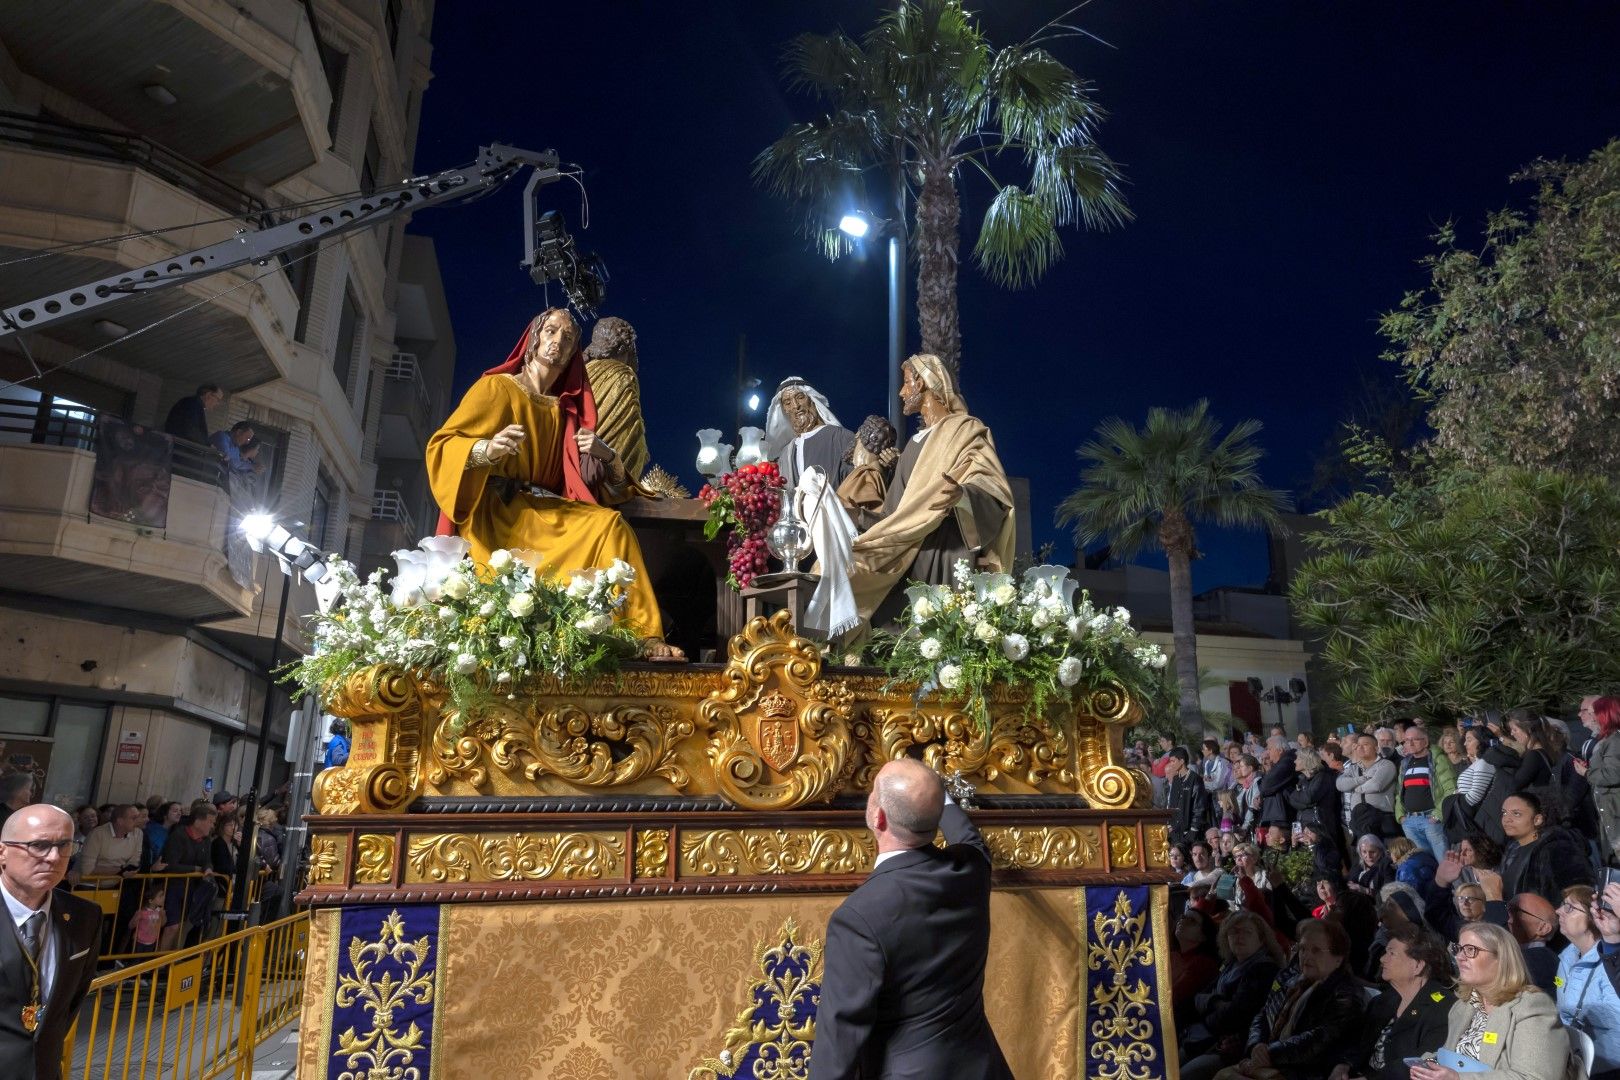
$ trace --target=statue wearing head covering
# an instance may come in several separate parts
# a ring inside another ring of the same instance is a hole
[[[1014,552],[1013,497],[988,427],[968,413],[951,371],[936,355],[924,353],[911,356],[903,365],[902,402],[906,415],[919,415],[924,427],[905,444],[883,500],[879,520],[853,543],[851,582],[862,618],[885,622],[891,594],[904,601],[894,586],[907,579],[937,584],[950,582],[955,563],[961,559],[988,570],[1010,571]]]
[[[883,415],[869,415],[859,429],[848,453],[849,474],[837,490],[837,496],[857,527],[863,529],[870,527],[881,513],[886,499],[890,475],[897,456],[893,449],[896,441],[896,430]]]
[[[647,466],[649,458],[639,392],[637,339],[633,327],[623,318],[607,316],[596,321],[590,343],[585,351],[587,376],[597,404],[597,435],[616,451],[630,479],[639,480]]]
[[[845,457],[854,440],[854,434],[842,426],[831,410],[827,398],[801,378],[791,377],[781,383],[772,399],[768,413],[764,447],[766,456],[775,461],[787,484],[797,486],[799,477],[805,469],[819,466],[834,488],[847,476],[850,467]]]

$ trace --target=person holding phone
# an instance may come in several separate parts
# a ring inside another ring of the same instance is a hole
[[[1569,943],[1560,954],[1556,996],[1560,1017],[1565,1025],[1585,1032],[1594,1043],[1594,1061],[1590,1080],[1613,1080],[1620,1075],[1620,996],[1613,981],[1604,970],[1600,931],[1593,910],[1599,902],[1592,889],[1583,886],[1566,889],[1563,903],[1557,909],[1558,927]]]

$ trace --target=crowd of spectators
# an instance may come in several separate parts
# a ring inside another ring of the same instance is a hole
[[[1132,754],[1153,776],[1155,804],[1170,811],[1170,870],[1186,891],[1170,963],[1182,1076],[1187,1080],[1451,1080],[1482,1069],[1505,1080],[1620,1080],[1620,712],[1620,696],[1592,696],[1569,722],[1519,710],[1437,728],[1409,719],[1324,740],[1273,728],[1267,738],[1206,739],[1193,750],[1161,737],[1156,756],[1139,742]]]

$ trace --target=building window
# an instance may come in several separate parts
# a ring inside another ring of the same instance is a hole
[[[331,519],[331,510],[334,499],[334,485],[323,469],[319,470],[315,487],[310,517],[309,537],[312,543],[324,549],[329,549],[328,534]]]
[[[351,288],[346,286],[344,290],[337,340],[333,357],[333,368],[340,386],[347,396],[350,391],[350,379],[354,362],[360,318],[358,307]]]
[[[341,110],[348,58],[347,54],[330,46],[323,39],[320,44],[320,55],[332,98],[328,122],[328,130],[329,138],[335,147],[340,120]]]
[[[314,243],[291,250],[279,256],[298,304],[298,311],[295,329],[295,340],[302,342],[306,340],[309,310],[313,292],[318,247]]]
[[[36,800],[71,807],[95,801],[96,786],[107,729],[109,708],[106,703],[47,697],[42,698],[0,695],[0,742],[5,746],[0,768],[33,772]]]
[[[365,152],[362,164],[360,178],[360,188],[363,193],[369,195],[376,191],[378,178],[382,170],[382,159],[380,145],[373,125],[368,131]]]

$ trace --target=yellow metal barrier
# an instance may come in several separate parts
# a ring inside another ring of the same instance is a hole
[[[151,872],[119,876],[85,876],[72,888],[75,893],[98,904],[104,913],[101,961],[148,959],[160,952],[166,955],[172,950],[160,949],[137,950],[128,924],[130,919],[143,905],[149,890],[159,887],[176,894],[179,924],[182,928],[181,943],[195,918],[202,918],[205,938],[217,926],[223,927],[212,910],[205,912],[192,912],[194,886],[210,875],[196,872]],[[209,906],[229,911],[235,883],[214,877],[215,895]],[[248,880],[248,907],[260,900],[268,874],[266,870],[261,869]]]
[[[201,1080],[228,1075],[251,1080],[255,1048],[296,1015],[301,1003],[309,927],[309,913],[301,912],[278,921],[179,950],[100,976],[93,983],[64,1049],[63,1076],[69,1080],[157,1080],[171,1077]]]

